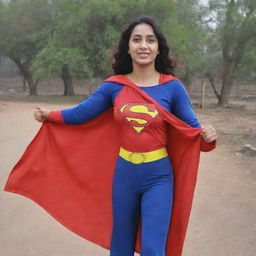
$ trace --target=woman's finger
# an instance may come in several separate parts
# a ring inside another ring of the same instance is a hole
[[[214,133],[211,134],[203,135],[204,140],[208,142],[211,142],[216,140],[217,139],[217,135]]]

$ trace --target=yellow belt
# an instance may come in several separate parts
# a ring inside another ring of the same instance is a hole
[[[139,164],[153,161],[158,160],[167,156],[169,156],[165,147],[153,151],[147,152],[132,152],[128,151],[121,147],[120,150],[119,155],[126,160],[130,162],[135,164]]]

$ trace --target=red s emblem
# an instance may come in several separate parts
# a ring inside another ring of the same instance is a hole
[[[131,103],[127,103],[118,108],[120,112],[137,133],[139,133],[147,126],[157,117],[159,113],[154,104],[145,104]]]

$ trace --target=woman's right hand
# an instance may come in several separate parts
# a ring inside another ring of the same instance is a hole
[[[39,122],[44,122],[47,118],[49,114],[49,113],[46,109],[39,107],[41,106],[36,106],[36,110],[34,111],[33,115],[36,121],[37,120]]]

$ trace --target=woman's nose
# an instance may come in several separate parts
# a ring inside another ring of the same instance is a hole
[[[146,40],[142,40],[140,46],[141,49],[146,49],[147,48],[147,44]]]

